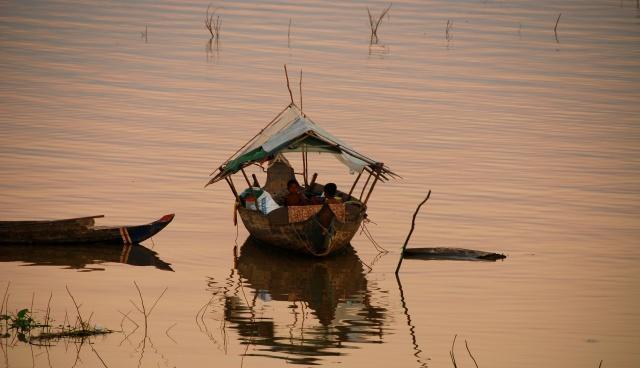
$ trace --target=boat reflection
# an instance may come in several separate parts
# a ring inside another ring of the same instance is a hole
[[[386,309],[373,305],[361,261],[353,249],[349,246],[343,253],[327,258],[312,258],[288,254],[273,248],[260,245],[250,238],[242,246],[236,265],[238,275],[243,282],[242,289],[246,286],[254,290],[243,290],[231,296],[225,295],[224,318],[238,334],[242,344],[247,344],[246,356],[258,355],[282,359],[295,364],[317,364],[322,357],[343,355],[340,350],[361,343],[381,343]]]
[[[170,264],[160,259],[156,252],[139,244],[122,246],[104,245],[95,244],[91,245],[67,245],[63,246],[57,245],[0,245],[0,262],[24,262],[28,266],[63,266],[67,269],[73,269],[86,272],[91,271],[102,271],[106,268],[93,266],[111,262],[122,263],[137,266],[152,266],[162,270],[173,271]]]

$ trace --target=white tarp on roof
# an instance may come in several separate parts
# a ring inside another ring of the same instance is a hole
[[[260,147],[266,152],[270,153],[279,148],[278,152],[285,152],[300,151],[300,148],[290,149],[286,146],[310,134],[316,138],[327,143],[332,148],[324,150],[318,147],[305,147],[310,152],[329,152],[335,155],[337,159],[347,166],[351,170],[357,172],[362,171],[364,167],[375,162],[359,154],[348,145],[319,126],[303,115],[295,105],[290,105],[287,109],[280,114],[274,122],[260,133],[237,157],[241,156]],[[341,152],[336,154],[336,148]]]

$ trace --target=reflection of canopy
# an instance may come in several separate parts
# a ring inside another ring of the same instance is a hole
[[[361,172],[366,166],[375,171],[380,170],[381,174],[394,174],[380,163],[356,151],[348,145],[319,126],[306,116],[294,103],[287,106],[284,110],[253,138],[242,147],[220,167],[218,172],[207,185],[218,181],[232,174],[249,165],[270,159],[278,153],[295,152],[324,152],[333,154],[340,161],[352,171]]]

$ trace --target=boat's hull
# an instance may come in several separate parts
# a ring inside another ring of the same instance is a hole
[[[137,244],[155,235],[167,226],[172,220],[175,215],[171,214],[149,224],[133,226],[111,227],[94,227],[94,220],[89,218],[51,221],[0,221],[0,244],[93,244],[110,245]]]
[[[315,256],[326,256],[338,252],[349,245],[365,216],[364,209],[351,211],[344,222],[338,220],[329,207],[325,205],[319,212],[304,221],[292,223],[282,219],[282,214],[276,212],[286,211],[285,207],[266,215],[260,212],[240,207],[238,211],[243,223],[251,235],[261,242],[281,248]]]

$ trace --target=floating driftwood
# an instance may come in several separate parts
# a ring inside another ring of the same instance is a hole
[[[411,259],[436,260],[451,260],[474,261],[496,261],[507,257],[503,254],[460,248],[443,247],[425,248],[407,248],[409,241],[414,230],[416,217],[422,206],[427,202],[432,192],[429,190],[425,198],[417,207],[413,215],[411,227],[406,239],[401,250],[401,255],[395,272],[397,276],[404,258]]]
[[[473,261],[494,261],[506,258],[504,254],[495,253],[477,250],[460,248],[442,247],[436,247],[432,248],[413,248],[405,249],[403,253],[403,258],[410,259],[437,260],[450,260]]]

